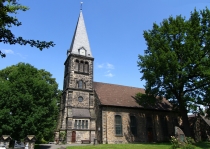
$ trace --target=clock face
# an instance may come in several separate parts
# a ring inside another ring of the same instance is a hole
[[[80,55],[84,55],[85,57],[85,52],[87,52],[83,49],[80,49]]]

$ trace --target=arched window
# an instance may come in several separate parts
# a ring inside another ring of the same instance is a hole
[[[78,71],[79,69],[79,61],[77,59],[75,62],[75,71]]]
[[[84,66],[84,62],[82,61],[80,61],[79,67],[79,71],[82,72],[83,72]]]
[[[80,80],[78,82],[78,88],[82,89],[83,87],[83,82],[84,81]]]
[[[83,101],[83,97],[81,96],[79,96],[78,99],[79,102],[82,102]]]
[[[85,62],[84,68],[84,72],[87,73],[89,72],[89,67],[88,62]]]
[[[115,115],[115,134],[118,135],[122,135],[122,119],[120,115]]]
[[[136,117],[134,116],[130,116],[130,128],[133,135],[137,135],[137,128]]]

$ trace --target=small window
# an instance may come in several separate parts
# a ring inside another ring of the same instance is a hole
[[[137,133],[137,128],[136,117],[134,116],[130,116],[130,128],[133,135],[136,135]]]
[[[82,129],[84,129],[84,122],[86,121],[82,120]]]
[[[82,89],[83,87],[83,81],[81,80],[79,80],[78,84],[78,88]]]
[[[120,115],[115,115],[115,134],[118,135],[122,135],[122,119]]]
[[[79,120],[79,129],[81,129],[81,120]]]
[[[83,101],[83,97],[81,96],[79,96],[78,99],[79,102],[82,102]]]
[[[86,120],[86,129],[88,129],[88,120]]]

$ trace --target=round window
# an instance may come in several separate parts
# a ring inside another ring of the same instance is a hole
[[[79,102],[82,102],[83,101],[83,97],[81,96],[79,96],[78,99]]]

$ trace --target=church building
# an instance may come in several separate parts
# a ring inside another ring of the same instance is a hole
[[[94,58],[92,54],[84,21],[82,10],[81,9],[75,31],[72,40],[70,48],[67,52],[67,57],[64,63],[65,67],[64,78],[63,92],[60,105],[60,111],[57,129],[55,133],[55,139],[71,144],[72,143],[93,143],[95,139],[96,142],[105,144],[106,143],[110,144],[119,143],[142,142],[150,142],[167,141],[171,135],[174,135],[174,127],[177,122],[177,114],[173,112],[172,107],[169,102],[165,100],[153,106],[147,107],[142,106],[137,103],[134,98],[137,92],[144,93],[144,89],[113,84],[102,83],[93,81],[93,73]]]

